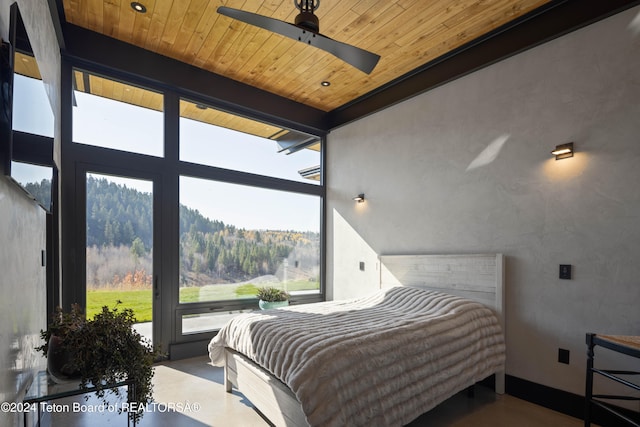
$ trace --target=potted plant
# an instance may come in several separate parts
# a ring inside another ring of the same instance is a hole
[[[286,291],[273,287],[263,287],[258,289],[257,295],[256,295],[259,300],[259,306],[262,310],[281,307],[290,305],[289,304],[290,295]]]
[[[133,380],[135,395],[128,396],[129,402],[135,402],[137,408],[141,408],[152,400],[153,363],[160,354],[147,339],[144,338],[132,327],[136,320],[132,309],[119,309],[120,300],[112,310],[105,306],[91,319],[86,319],[79,306],[74,304],[70,312],[64,312],[58,307],[47,330],[40,333],[44,344],[35,349],[47,356],[49,370],[52,375],[61,375],[67,379],[75,377],[80,381],[81,388],[91,385],[97,388],[96,394],[107,405],[105,394],[108,385],[129,379]],[[136,421],[145,413],[140,411],[132,414]],[[112,388],[114,394],[120,397],[120,389]],[[64,365],[56,367],[51,364],[61,361]]]

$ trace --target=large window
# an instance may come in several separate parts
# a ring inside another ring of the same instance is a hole
[[[99,76],[84,71],[74,70],[73,142],[161,157],[164,152],[163,131],[164,127],[163,106],[163,96],[159,93]]]
[[[180,160],[190,162],[296,181],[319,184],[320,152],[320,142],[319,138],[231,114],[200,104],[182,100],[180,104],[181,117],[180,122]]]
[[[20,162],[12,162],[11,171],[11,177],[17,182],[39,203],[47,210],[51,210],[51,186],[53,169],[50,167]]]
[[[34,57],[25,54],[16,53],[15,58],[14,92],[13,103],[13,130],[49,137],[53,137],[54,129],[54,115]]]
[[[85,256],[77,292],[62,293],[65,301],[80,295],[90,316],[103,305],[113,306],[117,300],[134,310],[142,332],[164,348],[174,352],[176,345],[209,337],[232,315],[257,308],[256,292],[262,286],[276,286],[291,293],[295,304],[322,300],[322,231],[323,185],[321,174],[323,138],[239,116],[163,92],[112,79],[95,72],[73,69],[71,141],[62,141],[62,157],[76,166],[62,170],[62,179],[75,179],[75,188],[87,190],[64,201],[66,208],[85,205],[74,216],[87,218],[64,230],[63,267],[71,271],[79,253]],[[79,235],[87,236],[80,246]]]
[[[180,180],[180,302],[213,301],[254,298],[258,287],[273,286],[281,288],[293,294],[307,292],[320,292],[320,197],[212,181],[182,176]]]
[[[41,78],[38,66],[33,56],[16,51],[14,59],[15,65],[14,80],[12,130],[52,138],[54,133],[54,118],[52,109]],[[47,210],[51,209],[51,187],[53,168],[49,165],[31,164],[32,158],[26,158],[25,161],[15,160],[11,162],[11,178],[19,184]],[[38,159],[42,158],[30,149],[25,149],[19,146],[18,136],[14,136],[14,157],[16,152],[20,152],[23,157],[34,155]],[[51,164],[52,150],[40,146],[41,150],[32,150],[47,152],[49,157],[49,164]]]

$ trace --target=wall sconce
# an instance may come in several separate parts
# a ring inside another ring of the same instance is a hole
[[[573,142],[569,143],[563,144],[556,146],[556,148],[550,153],[556,156],[556,160],[558,160],[573,157],[574,153]]]
[[[360,193],[362,194],[359,194],[355,197],[352,199],[358,203],[363,203],[365,201],[365,197],[364,193]]]

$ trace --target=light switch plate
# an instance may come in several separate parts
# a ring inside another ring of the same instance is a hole
[[[559,268],[559,278],[561,279],[570,280],[572,277],[572,266],[570,265],[565,265],[561,264]]]

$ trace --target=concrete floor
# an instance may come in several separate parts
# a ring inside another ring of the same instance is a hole
[[[265,427],[270,425],[253,408],[243,395],[235,390],[230,394],[224,392],[222,369],[210,366],[205,356],[191,359],[157,364],[154,380],[154,400],[158,403],[146,413],[138,425],[142,427]],[[488,389],[478,385],[474,398],[468,398],[465,393],[457,395],[411,423],[410,427],[430,426],[465,427],[548,427],[578,427],[583,425],[582,421],[535,405],[508,395],[498,396]],[[73,402],[77,405],[86,405],[78,412],[63,411],[52,414],[44,425],[71,427],[111,427],[127,425],[127,415],[114,412],[96,413],[88,412],[102,403],[93,398],[76,397],[58,400],[54,402],[73,408]]]

